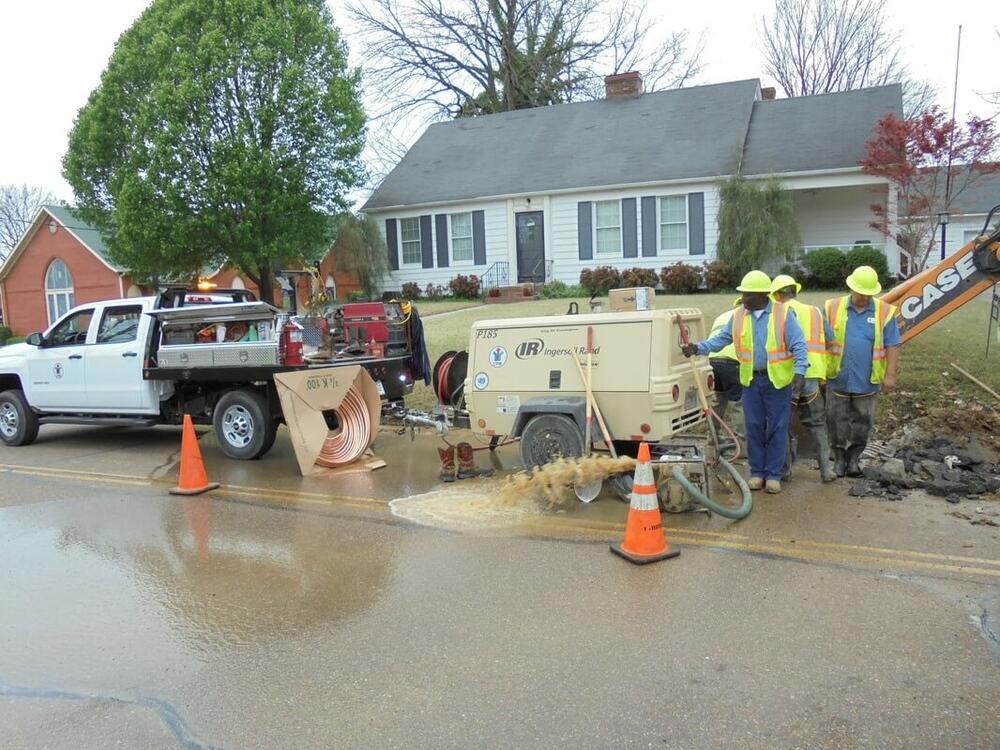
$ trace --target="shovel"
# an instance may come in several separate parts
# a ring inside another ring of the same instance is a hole
[[[614,447],[610,440],[605,423],[594,399],[592,387],[592,369],[593,329],[588,326],[587,353],[587,371],[585,376],[577,354],[572,356],[585,386],[586,398],[585,448],[587,457],[592,456],[592,423],[595,412],[602,429],[602,433],[613,455],[615,451]],[[603,485],[603,478],[587,483],[574,485],[574,490],[577,497],[581,502],[588,503],[592,502],[599,494]]]

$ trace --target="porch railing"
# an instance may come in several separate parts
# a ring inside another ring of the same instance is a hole
[[[500,288],[509,284],[509,262],[505,261],[497,261],[492,264],[480,278],[480,293],[485,294],[492,288]]]

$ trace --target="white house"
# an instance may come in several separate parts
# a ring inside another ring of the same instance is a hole
[[[886,250],[891,270],[898,268],[898,252],[870,227],[872,202],[896,204],[884,180],[863,174],[858,164],[876,121],[889,112],[901,113],[901,87],[893,85],[832,94],[779,100],[756,79],[643,94],[638,72],[607,77],[604,100],[550,106],[432,124],[365,203],[364,210],[378,219],[387,240],[391,272],[386,288],[398,288],[406,282],[445,284],[457,274],[477,274],[490,286],[556,279],[575,284],[583,268],[599,265],[658,268],[679,261],[701,263],[717,257],[718,181],[739,172],[749,177],[778,176],[793,193],[804,248],[866,244]]]
[[[993,207],[1000,205],[1000,172],[994,172],[976,181],[969,187],[964,189],[953,202],[944,231],[945,257],[950,256],[970,242],[983,231],[987,216]],[[935,246],[927,260],[927,266],[933,265],[941,259],[940,253],[941,227],[939,222],[936,233]],[[995,226],[1000,219],[996,213],[990,226]],[[900,258],[901,263],[906,264],[906,258]]]

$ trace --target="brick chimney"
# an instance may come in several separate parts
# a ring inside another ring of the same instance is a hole
[[[609,75],[604,78],[606,89],[606,100],[621,99],[638,98],[643,92],[642,80],[641,75],[638,71],[630,71],[624,73]]]
[[[761,90],[761,96],[762,100],[776,100],[776,87],[763,87]]]

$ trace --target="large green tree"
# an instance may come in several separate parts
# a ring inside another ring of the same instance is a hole
[[[275,266],[320,254],[331,240],[329,215],[346,209],[345,195],[363,179],[360,157],[366,121],[359,100],[359,73],[347,67],[345,47],[324,0],[154,0],[132,27],[121,36],[98,86],[76,118],[63,168],[82,215],[105,231],[114,260],[144,276],[182,276],[227,262],[240,268],[259,286],[263,298],[271,298]]]

